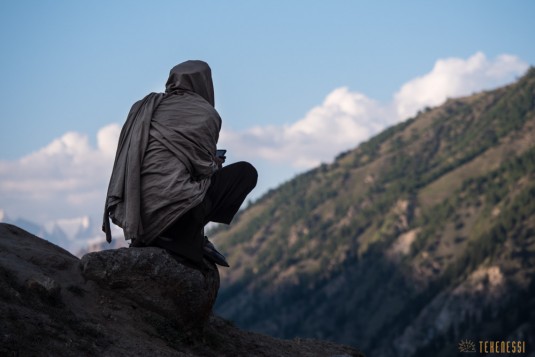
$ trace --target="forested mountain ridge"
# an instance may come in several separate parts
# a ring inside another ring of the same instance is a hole
[[[509,86],[459,99],[450,99],[442,106],[425,110],[416,116],[383,132],[355,149],[339,155],[332,164],[325,164],[293,179],[268,193],[241,213],[229,228],[219,228],[214,235],[215,241],[228,258],[231,268],[223,273],[216,311],[241,327],[268,333],[278,337],[310,336],[356,345],[368,356],[405,356],[452,355],[461,339],[485,340],[528,339],[533,343],[535,299],[535,69],[531,68],[525,76]]]

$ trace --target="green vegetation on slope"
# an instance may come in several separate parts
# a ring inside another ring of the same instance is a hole
[[[240,214],[230,228],[219,228],[215,237],[223,251],[228,252],[232,268],[223,274],[217,310],[240,326],[284,337],[304,336],[324,338],[357,345],[372,355],[418,355],[448,353],[467,332],[482,337],[496,336],[497,329],[485,326],[488,310],[498,319],[520,301],[533,305],[526,292],[533,287],[535,232],[535,69],[531,68],[523,78],[510,86],[460,99],[450,100],[441,107],[430,109],[385,131],[357,148],[339,155],[333,164],[317,167],[271,191]],[[522,332],[525,315],[509,319],[503,337]],[[438,321],[438,304],[443,314]],[[429,338],[424,331],[434,331]]]

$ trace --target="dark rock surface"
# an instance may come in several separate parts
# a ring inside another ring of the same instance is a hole
[[[0,223],[0,351],[1,356],[99,356],[360,356],[359,352],[352,348],[316,340],[281,340],[237,329],[233,324],[211,314],[219,285],[219,275],[216,267],[207,263],[205,269],[197,270],[180,263],[163,250],[156,248],[128,248],[87,254],[80,260],[66,251],[15,226]]]
[[[178,325],[183,326],[185,330],[202,329],[210,316],[219,288],[219,274],[216,266],[205,261],[205,268],[201,271],[180,263],[160,248],[122,248],[115,250],[109,250],[87,254],[83,256],[80,263],[82,274],[86,279],[94,281],[103,288],[112,290],[129,299],[136,304],[170,319]]]

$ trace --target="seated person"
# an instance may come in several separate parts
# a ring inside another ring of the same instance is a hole
[[[112,241],[109,219],[122,228],[126,239],[132,241],[131,246],[159,246],[196,264],[201,264],[203,256],[220,265],[229,266],[225,259],[204,236],[204,227],[209,221],[229,224],[248,194],[255,187],[257,180],[257,171],[250,163],[240,162],[223,167],[225,155],[217,155],[217,144],[222,121],[214,106],[214,93],[210,67],[203,61],[187,61],[176,66],[171,70],[165,93],[152,93],[133,105],[121,132],[114,165],[108,189],[105,207],[103,227],[107,240]]]

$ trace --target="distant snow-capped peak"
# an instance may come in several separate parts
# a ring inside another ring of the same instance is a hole
[[[51,234],[59,228],[65,235],[68,240],[72,241],[78,238],[82,238],[88,234],[83,234],[89,231],[91,227],[91,219],[87,216],[80,217],[70,218],[65,218],[47,222],[44,226],[47,233]]]

